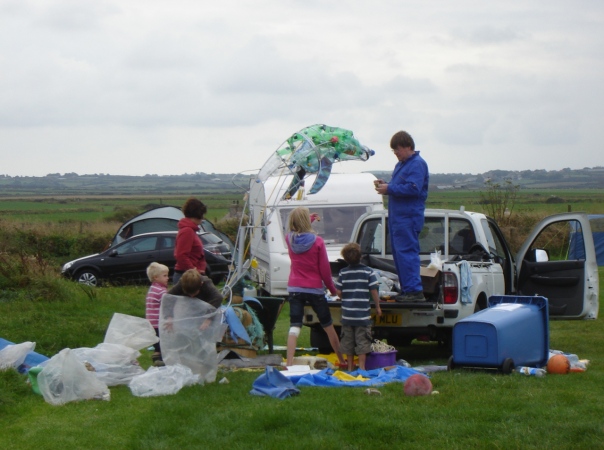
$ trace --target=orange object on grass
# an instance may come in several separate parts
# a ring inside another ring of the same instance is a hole
[[[571,368],[570,363],[567,357],[561,354],[557,354],[549,358],[547,365],[547,372],[551,374],[565,374],[569,373]]]

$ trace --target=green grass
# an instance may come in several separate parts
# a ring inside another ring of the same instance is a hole
[[[366,396],[361,388],[302,388],[299,396],[283,400],[255,397],[248,394],[259,371],[236,371],[219,373],[218,378],[227,377],[230,383],[184,388],[177,395],[153,398],[136,398],[125,385],[111,388],[111,401],[86,401],[51,407],[25,384],[26,377],[11,371],[0,372],[0,449],[110,448],[147,449],[197,448],[415,448],[599,448],[604,437],[604,405],[604,318],[593,321],[555,321],[550,323],[550,348],[573,353],[592,361],[586,373],[539,378],[462,370],[436,373],[431,378],[438,395],[414,398],[404,397],[400,383],[380,387],[381,396]],[[35,341],[37,352],[51,356],[64,348],[92,347],[103,341],[106,329],[114,312],[143,316],[146,286],[107,287],[90,290],[57,278],[53,265],[9,270],[4,263],[11,260],[0,253],[0,336],[14,342]],[[61,227],[63,234],[94,236],[114,233],[96,225],[119,207],[141,207],[149,203],[159,203],[159,197],[148,196],[99,198],[26,200],[0,200],[2,251],[12,251],[9,243],[20,234],[4,232],[8,229],[28,229],[32,223]],[[574,211],[601,212],[604,195],[601,191],[530,191],[518,198],[518,210],[542,215],[566,211],[569,204]],[[446,364],[449,352],[434,344],[417,343],[400,349],[398,356],[415,365]],[[477,191],[431,192],[427,206],[479,210]],[[208,219],[222,218],[234,196],[200,197],[209,205]],[[279,319],[274,335],[275,345],[285,345],[289,326],[287,304]],[[150,364],[150,352],[143,350],[139,363],[146,369]],[[303,329],[298,345],[309,347],[309,330]],[[550,194],[564,198],[564,204],[545,203]],[[187,197],[181,195],[173,202],[163,198],[163,204],[181,204]],[[21,255],[23,264],[28,261],[27,255]]]
[[[0,198],[0,213],[3,220],[12,223],[26,222],[33,223],[86,222],[101,221],[111,217],[121,208],[127,208],[143,213],[150,205],[159,206],[174,206],[179,207],[190,197],[185,195],[159,196],[130,195],[126,196],[76,197],[72,196],[66,197],[33,198],[5,199]],[[207,219],[214,222],[223,217],[228,211],[233,202],[242,201],[242,195],[234,194],[207,194],[198,196],[208,207]]]
[[[112,387],[110,402],[86,401],[51,407],[26,386],[25,377],[13,371],[0,372],[0,447],[4,449],[163,448],[384,448],[397,447],[418,448],[597,448],[604,437],[602,397],[604,393],[604,322],[600,319],[593,321],[556,321],[550,323],[550,346],[592,360],[587,372],[561,376],[551,375],[541,378],[462,370],[434,373],[432,383],[439,394],[426,397],[404,397],[401,384],[390,384],[379,388],[382,396],[366,396],[361,388],[302,388],[299,396],[284,400],[256,397],[249,394],[253,382],[261,372],[239,371],[219,373],[218,378],[227,377],[230,383],[189,387],[172,396],[149,398],[135,398],[126,386]],[[10,296],[0,293],[0,329],[4,338],[16,342],[37,341],[36,351],[51,356],[66,347],[94,346],[103,340],[105,330],[114,312],[143,316],[146,287],[108,287],[86,292],[72,282],[61,281],[62,299],[49,301],[18,292]],[[434,344],[416,343],[400,350],[398,355],[414,365],[446,363],[448,352]],[[275,345],[284,345],[289,324],[287,305],[282,312],[275,331]],[[150,363],[150,352],[144,350],[139,360],[145,369]],[[309,329],[304,329],[298,345],[308,346]]]

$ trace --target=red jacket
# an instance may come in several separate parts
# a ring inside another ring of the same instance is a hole
[[[184,218],[179,221],[178,226],[179,230],[176,239],[174,253],[176,261],[175,270],[183,272],[190,269],[197,269],[200,273],[204,274],[206,270],[206,262],[202,242],[197,233],[199,226],[189,218]]]

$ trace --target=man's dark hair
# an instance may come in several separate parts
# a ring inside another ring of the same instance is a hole
[[[410,134],[405,131],[399,131],[393,135],[390,142],[390,146],[393,150],[400,146],[401,147],[409,147],[413,150],[415,150],[415,146],[414,141]]]

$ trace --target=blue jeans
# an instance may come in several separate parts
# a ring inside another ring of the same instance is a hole
[[[317,316],[322,327],[325,328],[329,326],[333,323],[325,295],[321,294],[300,293],[294,292],[289,294],[290,316],[290,326],[295,326],[300,327],[303,325],[304,305],[310,305]]]

